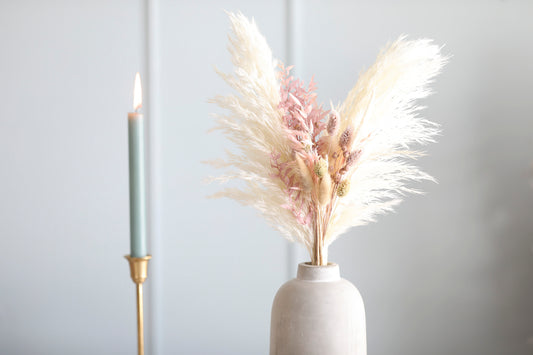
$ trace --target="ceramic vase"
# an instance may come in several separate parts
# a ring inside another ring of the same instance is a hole
[[[273,303],[271,318],[270,355],[367,355],[365,311],[362,298],[355,286],[348,281],[340,277],[339,265],[330,262],[327,266],[314,266],[309,263],[302,263],[298,265],[297,277],[287,282],[278,290]]]

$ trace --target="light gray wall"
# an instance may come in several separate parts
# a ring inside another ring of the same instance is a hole
[[[307,81],[314,73],[321,101],[341,101],[355,81],[359,71],[372,63],[380,46],[402,33],[433,38],[454,56],[435,86],[437,94],[425,102],[427,117],[442,124],[443,135],[419,164],[440,182],[421,185],[428,195],[411,197],[392,215],[382,217],[377,224],[353,230],[332,245],[330,259],[339,263],[344,276],[358,286],[367,306],[369,354],[472,355],[533,354],[529,340],[533,335],[533,220],[533,195],[529,184],[533,157],[533,130],[531,94],[533,51],[532,3],[524,1],[358,1],[276,0],[267,2],[233,1],[46,1],[0,2],[0,108],[0,271],[0,354],[132,354],[135,350],[134,292],[123,255],[128,252],[128,217],[126,112],[130,110],[133,75],[139,69],[145,82],[150,143],[150,206],[153,261],[148,285],[149,344],[152,354],[267,354],[270,310],[273,295],[306,254],[292,248],[251,211],[227,200],[214,201],[203,198],[217,187],[204,185],[201,179],[214,172],[199,162],[218,156],[227,144],[219,135],[205,133],[212,125],[207,97],[229,91],[212,68],[231,69],[226,47],[228,22],[222,10],[239,10],[255,18],[277,56],[297,64],[297,72]]]
[[[161,1],[160,10],[161,40],[160,44],[161,102],[161,140],[162,144],[161,173],[162,192],[161,205],[162,284],[160,288],[161,296],[161,354],[255,354],[266,353],[268,348],[270,308],[276,290],[286,279],[286,242],[260,220],[252,210],[242,208],[229,200],[211,200],[204,198],[218,187],[205,185],[204,179],[215,172],[200,162],[220,156],[227,142],[216,134],[206,134],[214,124],[209,115],[215,108],[206,100],[229,89],[214,72],[214,65],[225,71],[231,70],[231,62],[226,50],[229,24],[223,9],[253,14],[276,52],[284,53],[284,4],[282,0],[259,3],[239,0],[219,4],[212,1],[187,2]]]
[[[131,106],[132,77],[143,64],[142,39],[142,3],[129,1],[22,1],[1,1],[0,14],[0,248],[0,354],[91,354],[98,353],[131,354],[136,347],[131,338],[135,329],[134,301],[126,263],[122,256],[128,252],[127,111]]]

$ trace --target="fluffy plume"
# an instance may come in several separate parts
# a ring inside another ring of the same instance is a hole
[[[430,143],[439,129],[436,125],[420,117],[416,100],[423,98],[429,94],[428,84],[445,63],[439,48],[428,40],[409,41],[402,37],[387,46],[379,55],[375,64],[362,74],[342,105],[326,112],[316,101],[315,84],[311,81],[308,86],[290,74],[291,67],[278,66],[264,38],[253,21],[249,21],[241,14],[230,14],[231,28],[229,49],[234,67],[233,74],[219,73],[236,93],[211,100],[228,111],[227,115],[217,116],[217,126],[235,145],[237,151],[228,153],[225,160],[213,162],[216,167],[228,169],[228,174],[217,178],[221,182],[235,179],[245,183],[237,188],[225,188],[213,197],[229,197],[243,204],[253,206],[278,230],[289,239],[303,244],[310,253],[313,264],[320,265],[327,263],[327,246],[349,227],[366,224],[378,214],[390,211],[406,192],[415,192],[405,183],[432,178],[404,161],[421,154],[411,149],[411,145]]]
[[[253,21],[249,21],[241,14],[230,14],[231,29],[229,50],[235,70],[233,74],[218,73],[234,89],[236,94],[216,97],[212,101],[228,111],[227,115],[216,116],[217,124],[215,128],[221,130],[235,145],[239,153],[228,153],[226,160],[215,162],[217,166],[231,169],[228,174],[217,178],[221,182],[236,179],[243,181],[245,185],[239,188],[227,188],[212,196],[231,198],[243,204],[255,207],[266,219],[274,227],[290,240],[298,241],[307,246],[308,236],[312,234],[312,229],[307,225],[296,222],[296,220],[304,221],[307,217],[298,211],[304,201],[289,207],[290,197],[298,195],[301,191],[291,190],[289,186],[303,179],[301,174],[292,174],[294,162],[293,150],[282,121],[282,112],[279,108],[281,98],[276,61],[272,57],[271,49]]]
[[[403,36],[382,50],[376,61],[367,71],[363,73],[339,109],[341,129],[345,127],[355,127],[352,145],[359,150],[357,160],[349,174],[350,190],[343,198],[338,200],[325,238],[327,246],[338,236],[353,226],[363,225],[374,220],[376,215],[390,211],[402,198],[407,192],[417,192],[405,184],[410,181],[433,180],[430,176],[405,162],[405,158],[414,158],[422,154],[411,149],[412,144],[425,144],[433,141],[438,129],[437,125],[422,118],[419,114],[421,108],[415,102],[431,94],[428,86],[436,75],[440,72],[447,59],[441,55],[439,47],[427,39],[409,41]]]

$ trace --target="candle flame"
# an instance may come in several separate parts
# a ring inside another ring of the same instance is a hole
[[[142,106],[142,89],[140,75],[137,71],[135,78],[134,86],[133,103],[133,107],[135,111],[138,111]]]

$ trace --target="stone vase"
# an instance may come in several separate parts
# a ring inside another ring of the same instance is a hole
[[[339,266],[331,262],[326,266],[314,266],[309,263],[302,263],[298,265],[297,277],[282,285],[275,297],[273,304],[271,318],[270,355],[367,355],[366,336],[366,327],[364,305],[360,293],[352,283],[340,277]]]

